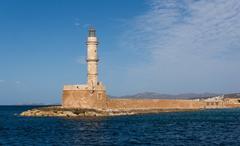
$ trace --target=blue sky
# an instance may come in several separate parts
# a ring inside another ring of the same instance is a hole
[[[185,0],[181,1],[173,0],[145,0],[104,0],[100,1],[96,0],[35,0],[0,0],[0,7],[0,104],[41,103],[60,103],[63,84],[82,84],[86,82],[86,66],[84,62],[86,51],[85,44],[88,26],[93,25],[97,30],[97,34],[100,42],[99,49],[100,62],[99,67],[99,78],[106,85],[108,94],[116,96],[148,91],[173,94],[189,92],[213,92],[220,93],[239,92],[240,82],[239,76],[240,72],[240,2],[236,0],[203,0],[193,1]]]

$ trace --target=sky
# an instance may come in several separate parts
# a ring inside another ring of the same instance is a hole
[[[239,0],[166,0],[96,0],[25,0],[0,0],[0,104],[59,103],[61,102],[62,89],[65,84],[85,84],[87,75],[85,59],[86,55],[86,44],[87,30],[89,26],[95,26],[100,44],[98,50],[100,60],[99,67],[99,79],[105,84],[108,95],[119,96],[133,94],[146,91],[170,94],[187,93],[225,93],[240,92],[240,6]]]

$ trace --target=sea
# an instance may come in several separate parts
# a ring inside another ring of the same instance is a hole
[[[184,145],[194,146],[203,145],[207,146],[216,145],[240,145],[240,109],[229,109],[205,110],[182,112],[174,112],[153,114],[126,116],[105,117],[79,118],[44,117],[20,117],[19,114],[23,111],[37,107],[38,106],[0,106],[0,145],[6,146],[17,145],[33,146],[31,145],[42,146],[46,145],[53,146],[82,146],[95,145],[100,146],[129,145],[164,145],[169,146],[173,145],[186,146]]]

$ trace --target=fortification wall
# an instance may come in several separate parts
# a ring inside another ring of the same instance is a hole
[[[105,90],[103,90],[104,88],[100,86],[93,92],[86,87],[88,86],[66,86],[63,91],[62,102],[63,107],[68,108],[73,108],[96,109],[101,109],[124,110],[132,110],[143,109],[141,110],[147,109],[145,110],[154,109],[204,109],[227,108],[233,108],[240,107],[240,100],[238,99],[228,99],[216,101],[193,100],[178,100],[156,99],[108,99]]]
[[[63,90],[62,102],[62,106],[66,108],[76,108],[93,109],[106,109],[107,106],[106,101],[107,97],[106,96],[105,90],[96,90],[93,92],[92,92],[89,90]]]
[[[206,103],[202,101],[184,100],[172,100],[154,99],[109,99],[107,103],[108,108],[111,109],[121,109],[125,110],[138,109],[199,109],[206,108]]]

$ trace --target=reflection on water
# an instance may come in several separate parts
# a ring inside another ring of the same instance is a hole
[[[210,110],[206,111],[171,113],[164,113],[152,115],[125,116],[115,117],[79,118],[32,118],[15,116],[14,114],[33,107],[23,106],[0,106],[0,145],[140,145],[146,145],[150,144],[155,145],[238,145],[240,141],[240,109]]]

